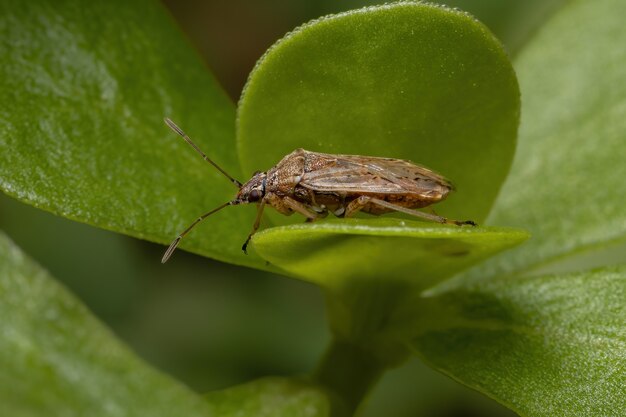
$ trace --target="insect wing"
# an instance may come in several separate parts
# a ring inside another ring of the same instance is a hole
[[[376,193],[399,194],[420,194],[427,193],[436,185],[442,185],[451,189],[451,183],[440,175],[428,169],[404,160],[363,156],[319,154],[310,153],[314,157],[327,158],[331,163],[324,164],[324,167],[305,173],[300,182],[303,187],[316,191],[325,192]]]

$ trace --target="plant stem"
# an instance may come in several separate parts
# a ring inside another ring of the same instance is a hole
[[[376,355],[352,343],[335,339],[326,353],[314,377],[315,381],[330,390],[341,398],[352,414],[357,408],[370,389],[380,378],[387,367]]]

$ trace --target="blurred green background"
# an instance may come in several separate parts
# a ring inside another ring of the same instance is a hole
[[[313,369],[329,340],[321,291],[313,285],[262,272],[228,265],[179,251],[167,265],[160,264],[163,247],[63,219],[22,204],[0,194],[0,226],[29,254],[83,300],[98,317],[145,359],[201,392],[222,388],[260,376],[303,374]],[[349,0],[338,1],[272,0],[167,0],[164,4],[233,100],[237,101],[248,74],[256,61],[272,43],[297,26],[317,17],[381,2]],[[513,416],[512,412],[414,361],[389,373],[373,393],[363,415],[370,417],[384,415],[400,417],[419,416],[455,417],[482,416]],[[540,24],[566,0],[455,0],[445,4],[470,12],[486,24],[503,42],[513,57]]]

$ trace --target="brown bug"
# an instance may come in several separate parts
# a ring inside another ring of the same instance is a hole
[[[245,185],[233,178],[206,156],[175,123],[165,117],[165,123],[196,150],[204,159],[215,167],[240,189],[234,199],[200,216],[173,241],[162,258],[163,263],[167,261],[182,239],[190,230],[207,217],[227,206],[251,203],[258,203],[257,215],[251,232],[242,246],[244,253],[250,240],[258,229],[265,204],[271,206],[282,214],[289,215],[297,212],[306,217],[308,223],[324,217],[330,212],[339,217],[350,217],[360,211],[376,215],[396,211],[438,223],[477,226],[474,221],[459,221],[411,209],[425,207],[444,200],[454,186],[442,176],[426,168],[404,160],[367,156],[326,154],[297,149],[283,158],[276,166],[265,172],[257,172]]]

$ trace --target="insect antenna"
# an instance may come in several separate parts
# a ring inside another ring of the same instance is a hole
[[[203,159],[212,165],[217,169],[225,176],[236,186],[241,189],[242,183],[232,177],[227,173],[198,148],[198,146],[193,143],[187,134],[184,133],[173,121],[166,117],[164,121],[172,130],[178,134],[203,157]]]
[[[196,225],[209,216],[214,213],[234,203],[230,201],[204,214],[199,217],[190,225],[182,232],[178,235],[170,245],[164,254],[161,261],[163,263],[167,262],[167,261],[171,256],[184,236],[188,234]]]

